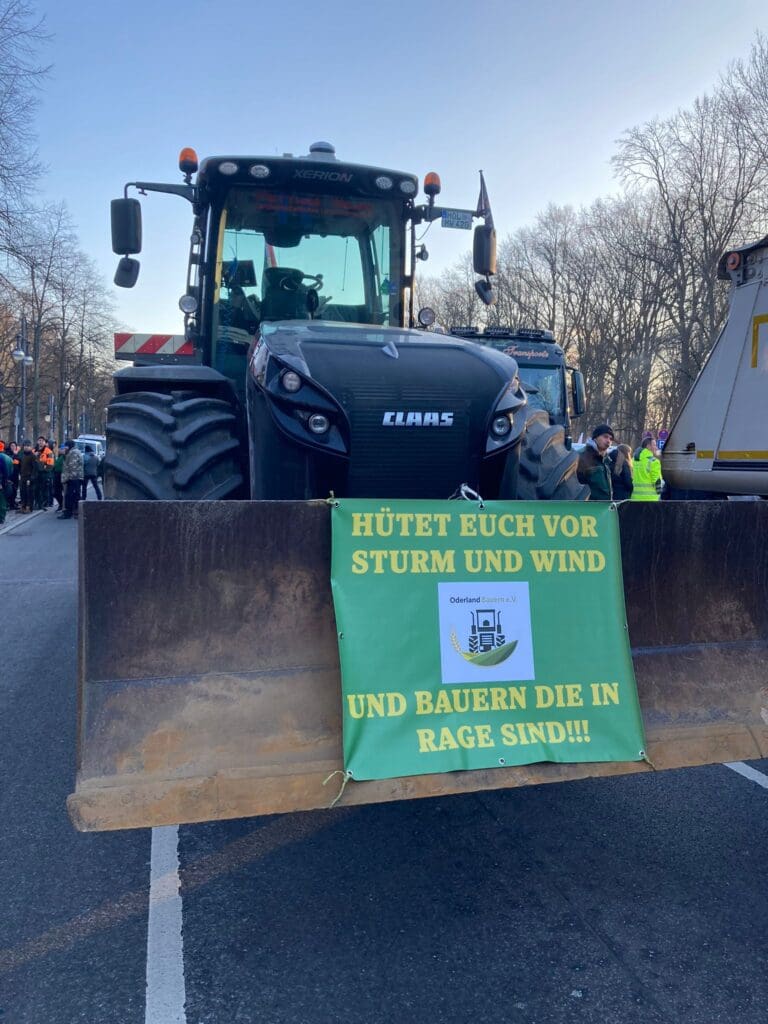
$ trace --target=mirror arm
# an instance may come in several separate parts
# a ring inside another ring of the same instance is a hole
[[[124,188],[124,198],[128,198],[128,189],[133,186],[138,190],[140,194],[145,194],[150,191],[155,192],[167,193],[180,196],[193,204],[197,202],[197,191],[196,186],[147,182],[128,182]]]

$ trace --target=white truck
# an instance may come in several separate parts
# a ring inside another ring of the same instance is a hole
[[[732,282],[728,317],[672,428],[662,454],[663,475],[674,496],[697,497],[751,495],[768,497],[768,239],[768,235],[761,240],[726,252],[719,263],[718,277]]]

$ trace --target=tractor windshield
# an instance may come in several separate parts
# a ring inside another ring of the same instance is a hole
[[[214,324],[219,341],[240,331],[252,336],[262,321],[301,319],[392,325],[401,324],[401,283],[403,268],[403,207],[399,202],[370,198],[348,198],[326,195],[269,192],[261,189],[235,188],[229,193],[222,214],[217,258]]]
[[[550,366],[546,367],[519,366],[520,379],[525,383],[537,388],[539,392],[528,395],[528,404],[530,408],[546,410],[555,421],[564,414],[560,368]]]

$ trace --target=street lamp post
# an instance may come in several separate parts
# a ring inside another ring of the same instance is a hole
[[[71,398],[72,392],[75,386],[73,382],[67,381],[63,382],[65,404],[63,409],[61,418],[63,422],[64,430],[64,438],[67,439],[71,437],[72,433],[72,405]]]
[[[21,443],[24,439],[26,428],[26,394],[27,390],[26,377],[27,368],[33,365],[34,361],[33,357],[27,354],[27,338],[26,319],[22,318],[20,331],[16,338],[17,347],[12,352],[12,358],[20,368],[21,380],[20,403],[20,420],[17,424],[16,430],[17,434],[16,439],[17,443]]]

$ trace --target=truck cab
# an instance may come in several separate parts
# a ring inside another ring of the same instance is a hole
[[[556,342],[551,331],[529,328],[489,327],[482,331],[475,328],[452,328],[452,334],[467,338],[512,356],[518,364],[521,379],[527,391],[528,405],[532,408],[546,411],[552,424],[564,427],[567,447],[571,444],[571,421],[583,414],[585,407],[584,379],[580,371],[567,365],[564,351]]]

